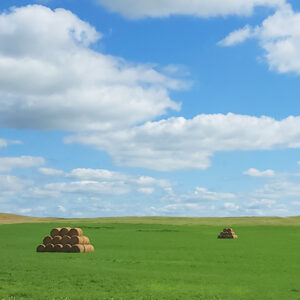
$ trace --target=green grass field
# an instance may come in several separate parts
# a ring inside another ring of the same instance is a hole
[[[300,299],[300,218],[237,218],[223,219],[209,218],[205,219],[171,218],[123,218],[80,220],[52,220],[52,223],[37,223],[42,220],[14,218],[15,222],[27,221],[36,223],[2,224],[0,228],[1,243],[0,252],[0,299],[12,300],[25,299],[147,299]],[[62,226],[62,222],[66,225],[81,227],[96,248],[94,253],[73,254],[63,253],[35,253],[36,247],[49,232],[51,228]],[[218,240],[217,236],[224,226],[232,226],[239,237],[237,240]],[[10,223],[5,215],[0,216],[0,223]]]

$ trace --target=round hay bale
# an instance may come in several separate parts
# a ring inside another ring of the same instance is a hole
[[[69,236],[83,236],[83,232],[81,228],[72,228],[69,232]]]
[[[72,236],[70,242],[71,245],[82,244],[80,245],[85,245],[90,243],[89,238],[85,236]]]
[[[54,237],[52,242],[54,245],[59,244],[61,244],[62,237],[58,235],[59,236],[56,236]]]
[[[43,240],[43,244],[46,245],[47,244],[51,244],[53,242],[53,238],[50,236],[46,236]]]
[[[67,253],[71,252],[71,250],[72,246],[70,244],[66,244],[64,245],[63,246],[63,247],[61,251],[62,252],[66,252]]]
[[[64,245],[66,244],[70,244],[71,238],[70,236],[66,235],[64,235],[61,240],[60,243]]]
[[[44,244],[40,244],[39,246],[38,244],[36,251],[39,252],[45,252],[45,245]]]
[[[94,248],[93,245],[89,244],[87,245],[83,245],[84,247],[84,252],[94,252]]]
[[[65,227],[61,229],[59,233],[59,235],[63,236],[62,237],[69,234],[69,232],[71,229],[71,227]]]
[[[63,246],[62,244],[55,244],[54,247],[53,252],[62,252]]]
[[[74,253],[83,253],[85,250],[84,245],[76,244],[77,245],[73,245],[71,249],[71,252]]]
[[[53,252],[54,248],[54,245],[50,243],[46,245],[45,248],[45,252]]]
[[[58,235],[59,235],[61,228],[55,228],[51,230],[50,235],[53,237],[57,236]]]

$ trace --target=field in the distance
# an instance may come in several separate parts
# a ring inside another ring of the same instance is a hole
[[[0,299],[39,299],[152,299],[300,299],[300,218],[148,218],[120,218],[63,220],[65,219],[39,219],[0,214],[0,234],[1,238],[0,257]],[[35,253],[36,247],[52,228],[69,225],[81,227],[95,247],[95,252],[82,254],[52,253]],[[233,228],[240,238],[236,240],[218,240],[217,236],[222,229],[228,226]]]

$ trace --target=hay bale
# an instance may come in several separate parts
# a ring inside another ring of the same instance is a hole
[[[85,250],[84,245],[76,244],[77,245],[73,245],[71,249],[71,252],[74,253],[81,253],[85,252]]]
[[[45,252],[45,245],[44,244],[40,244],[39,246],[38,244],[36,251],[39,252]]]
[[[70,244],[71,238],[70,236],[66,235],[64,235],[61,240],[60,242],[62,245],[69,244]]]
[[[84,247],[84,252],[94,252],[94,248],[93,245],[89,244],[87,245],[83,245]]]
[[[63,246],[62,244],[55,244],[54,247],[53,252],[62,252]]]
[[[68,235],[70,230],[71,230],[71,227],[65,227],[61,229],[59,233],[59,235],[63,237],[63,236]]]
[[[53,252],[54,248],[54,245],[50,243],[45,246],[45,251],[43,252]]]
[[[71,245],[81,244],[82,245],[86,245],[90,243],[89,238],[85,236],[72,236],[70,242]]]
[[[55,228],[53,229],[52,229],[50,233],[51,237],[54,237],[59,235],[61,228]]]
[[[46,245],[47,244],[51,244],[53,242],[53,238],[50,236],[46,236],[43,240],[43,244]]]
[[[58,235],[54,237],[52,242],[54,245],[59,244],[61,244],[62,237]]]
[[[71,250],[72,246],[70,244],[66,244],[64,245],[63,246],[63,247],[61,251],[62,252],[66,252],[67,253],[71,252]]]
[[[72,228],[69,232],[69,236],[83,236],[83,232],[81,228]]]

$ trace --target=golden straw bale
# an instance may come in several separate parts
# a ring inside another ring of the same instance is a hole
[[[85,250],[84,245],[76,244],[77,245],[73,245],[71,249],[71,252],[74,253],[83,253]]]
[[[45,248],[45,252],[53,252],[54,248],[54,245],[50,243],[46,245]]]
[[[69,232],[71,229],[71,227],[65,227],[61,229],[59,233],[59,235],[63,236],[62,237],[69,234]]]
[[[45,252],[45,245],[44,244],[40,244],[39,246],[38,244],[36,251],[39,252]]]
[[[58,235],[59,236],[56,236],[54,237],[52,242],[54,245],[59,244],[61,244],[62,237]]]
[[[43,240],[43,244],[46,245],[47,244],[51,244],[53,242],[53,238],[50,236],[46,236]]]
[[[63,246],[62,244],[55,244],[54,246],[54,250],[52,251],[57,252],[62,252]]]
[[[72,236],[70,242],[71,245],[82,244],[82,245],[87,244],[91,243],[90,242],[88,237],[82,236]]]
[[[72,228],[69,232],[69,236],[83,236],[83,232],[81,228]]]
[[[53,237],[57,236],[58,235],[59,235],[61,228],[55,228],[51,230],[50,235]]]
[[[65,244],[65,246],[64,244],[61,252],[66,252],[67,253],[71,252],[71,248],[73,247],[69,244]]]
[[[89,244],[87,245],[83,245],[84,247],[84,252],[94,252],[94,248],[93,245]]]
[[[64,235],[61,240],[60,243],[64,245],[66,244],[70,244],[71,237],[67,235]]]

